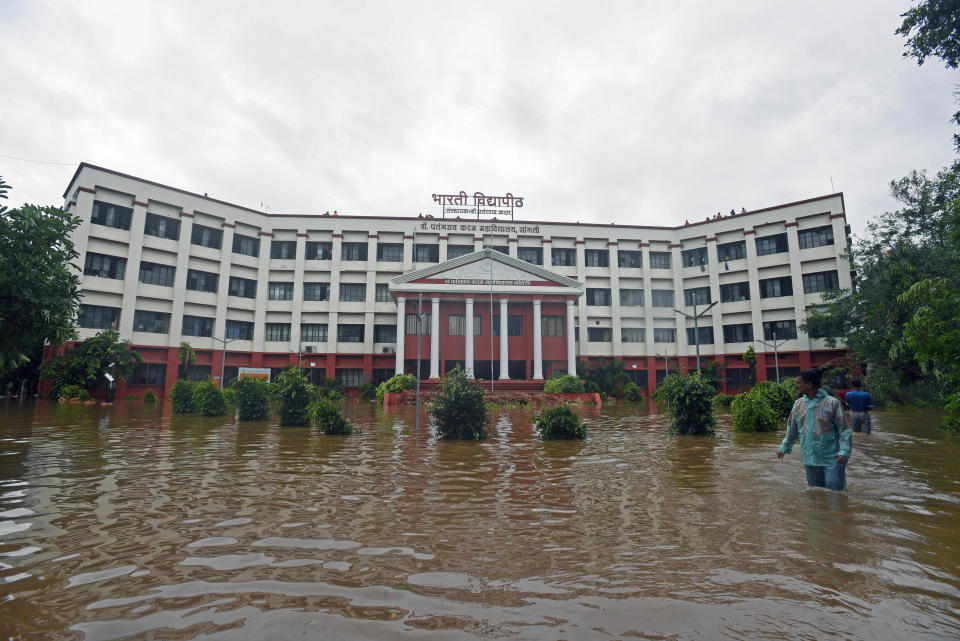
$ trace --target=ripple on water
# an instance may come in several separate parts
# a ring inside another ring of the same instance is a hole
[[[137,566],[133,565],[128,565],[95,572],[78,574],[68,579],[67,587],[74,587],[107,580],[127,575],[132,573],[137,570]]]
[[[206,537],[187,544],[187,547],[212,547],[233,545],[238,543],[238,539],[231,537]]]

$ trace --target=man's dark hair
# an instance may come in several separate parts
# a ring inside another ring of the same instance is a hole
[[[856,378],[851,381],[852,386],[855,388],[860,388],[862,387],[862,383],[861,379],[857,378]]]
[[[811,369],[800,372],[798,376],[805,382],[813,385],[818,390],[821,386],[822,373],[820,370]]]

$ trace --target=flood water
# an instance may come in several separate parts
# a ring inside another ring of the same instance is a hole
[[[960,439],[937,432],[935,413],[912,411],[876,412],[873,436],[855,435],[846,494],[806,489],[798,451],[779,462],[774,453],[782,434],[732,435],[723,417],[717,438],[669,437],[664,419],[643,406],[582,410],[590,431],[586,442],[539,442],[525,410],[495,412],[486,443],[439,442],[425,426],[417,433],[411,410],[385,415],[371,404],[348,404],[346,413],[360,433],[328,438],[308,429],[211,419],[174,417],[133,404],[107,408],[57,406],[44,402],[0,405],[0,639],[658,639],[960,639]]]

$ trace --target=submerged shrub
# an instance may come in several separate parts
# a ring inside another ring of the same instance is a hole
[[[416,385],[416,377],[412,374],[405,374],[401,375],[397,375],[381,383],[377,388],[376,393],[376,397],[378,401],[382,402],[386,393],[399,393],[405,390],[411,389],[415,389]]]
[[[66,385],[61,388],[59,398],[70,399],[78,398],[85,401],[91,398],[87,389],[79,385]]]
[[[335,401],[343,399],[345,397],[343,385],[340,382],[333,378],[326,378],[324,383],[319,390],[319,394],[331,400]]]
[[[712,400],[712,406],[716,408],[726,407],[729,408],[731,404],[734,399],[734,396],[729,394],[717,393]]]
[[[633,382],[628,382],[623,389],[624,398],[629,401],[639,401],[643,399],[641,388]]]
[[[756,388],[752,390],[738,395],[733,399],[731,406],[732,418],[732,430],[738,432],[759,432],[776,431],[778,427],[778,419],[775,411],[766,392],[761,389]]]
[[[332,401],[321,397],[312,403],[308,408],[308,412],[311,423],[322,433],[329,435],[346,435],[352,432],[350,424],[343,416],[340,407]]]
[[[756,384],[749,392],[763,394],[778,420],[785,420],[788,416],[798,396],[795,390],[794,380],[791,377],[778,384],[774,381],[764,381]]]
[[[223,393],[218,386],[209,379],[195,383],[193,394],[193,407],[195,412],[207,417],[222,416],[227,414],[227,404],[225,399]]]
[[[304,373],[295,367],[291,366],[282,371],[277,377],[274,387],[274,395],[280,407],[280,426],[309,426],[310,422],[307,412],[310,405],[317,397],[316,389],[312,386]]]
[[[245,376],[241,376],[234,381],[229,389],[232,397],[232,402],[236,405],[238,413],[238,420],[245,421],[263,420],[268,419],[270,403],[270,386],[266,381]]]
[[[428,406],[428,411],[436,422],[438,435],[444,438],[464,440],[479,440],[487,437],[485,426],[487,422],[486,408],[483,399],[483,389],[468,379],[461,366],[459,364],[442,379],[440,388],[433,403]]]
[[[671,418],[671,431],[681,435],[714,435],[715,420],[711,407],[712,398],[716,395],[713,386],[705,379],[695,373],[684,377],[674,374],[667,376],[656,389],[653,395],[654,399],[664,403]]]
[[[575,375],[569,374],[564,374],[560,375],[553,375],[544,383],[544,393],[581,393],[585,392],[585,385],[582,379]]]
[[[145,404],[151,404],[157,402],[157,398],[154,392],[148,389],[144,394],[141,401]]]
[[[170,397],[173,412],[177,414],[189,414],[195,411],[193,398],[195,383],[181,379],[175,382],[170,391]]]
[[[586,428],[576,415],[566,403],[540,412],[534,417],[534,425],[542,440],[582,439],[586,438]]]

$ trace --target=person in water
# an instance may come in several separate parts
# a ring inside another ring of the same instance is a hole
[[[836,491],[846,491],[845,467],[851,455],[852,443],[852,432],[849,426],[846,413],[839,399],[828,395],[820,388],[821,372],[817,370],[804,370],[795,378],[795,385],[800,397],[795,403],[787,419],[787,432],[776,455],[781,459],[792,450],[794,444],[799,437],[801,446],[801,458],[805,468],[808,487],[824,487]]]
[[[862,390],[862,381],[859,379],[853,379],[852,384],[854,389],[847,393],[845,401],[850,410],[850,421],[853,432],[862,432],[866,434],[871,434],[871,420],[869,412],[874,406],[872,398],[870,394]]]

